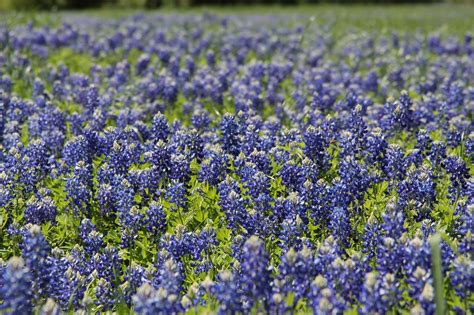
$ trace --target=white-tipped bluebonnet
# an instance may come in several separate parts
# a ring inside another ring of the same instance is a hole
[[[327,133],[320,128],[316,128],[312,126],[309,126],[303,135],[304,147],[304,151],[305,155],[315,162],[319,170],[323,171],[327,169],[329,161],[329,156],[327,151],[329,144],[330,140]]]
[[[237,155],[239,151],[240,145],[241,145],[238,132],[238,126],[233,116],[229,114],[225,114],[222,118],[220,125],[222,134],[222,146],[225,151],[230,154]]]
[[[286,297],[290,292],[294,294],[293,307],[298,303],[298,301],[305,298],[309,295],[311,287],[311,282],[315,274],[315,269],[313,265],[314,262],[312,253],[310,248],[304,246],[300,251],[296,251],[291,247],[282,257],[282,261],[278,269],[279,273],[278,278],[278,292]]]
[[[118,249],[108,244],[102,251],[101,253],[96,253],[93,257],[91,261],[89,262],[97,272],[98,277],[103,279],[107,282],[115,283],[116,279],[120,278],[122,271],[121,264],[122,260],[118,253]]]
[[[446,145],[439,141],[433,141],[431,148],[428,154],[429,159],[432,164],[437,167],[441,166],[443,161],[446,157]]]
[[[74,269],[73,264],[65,257],[49,257],[49,270],[51,277],[48,285],[49,295],[55,299],[63,310],[74,310],[80,307],[86,288],[86,277],[78,271]],[[53,249],[53,256],[58,256],[63,254],[60,251]],[[54,251],[59,254],[54,255]]]
[[[199,181],[207,181],[211,185],[215,186],[224,179],[229,164],[227,156],[223,153],[220,147],[214,147],[216,148],[211,148],[210,152],[206,154],[208,156],[201,162],[201,168],[199,172]]]
[[[22,257],[31,274],[32,286],[34,289],[34,294],[36,298],[41,298],[47,294],[47,286],[49,279],[48,260],[48,256],[50,252],[50,246],[42,234],[40,226],[36,225],[32,225],[24,234],[21,246],[22,252]]]
[[[63,149],[62,153],[62,157],[65,163],[70,167],[74,167],[79,161],[83,161],[87,163],[92,161],[92,155],[90,151],[89,143],[84,136],[79,136],[74,138],[73,138],[67,142]]]
[[[401,299],[400,292],[400,285],[397,281],[394,275],[389,273],[385,274],[378,274],[375,272],[368,272],[366,275],[364,284],[361,289],[359,297],[359,301],[361,305],[358,311],[361,314],[386,313],[397,305]]]
[[[426,219],[429,215],[429,210],[434,202],[436,201],[436,183],[431,168],[423,166],[417,170],[414,166],[408,169],[406,178],[400,182],[398,189],[399,201],[399,205],[406,207],[410,203],[414,205],[415,209],[413,209],[416,213],[416,220]]]
[[[92,166],[88,164],[83,161],[79,161],[75,166],[73,172],[66,180],[65,191],[69,200],[69,204],[75,213],[87,213],[90,209],[90,205],[92,194],[92,177],[91,170]]]
[[[40,312],[38,313],[41,315],[61,315],[62,313],[60,308],[56,302],[53,299],[49,298],[48,298],[46,302],[41,308]]]
[[[112,309],[112,308],[118,300],[118,294],[117,289],[113,287],[113,284],[104,278],[100,278],[95,289],[95,294],[97,299],[96,303],[99,307],[102,312]]]
[[[453,202],[463,195],[469,176],[469,171],[467,167],[465,162],[458,156],[450,155],[445,159],[443,163],[445,167],[446,171],[450,176],[450,181],[451,183],[448,189],[450,198]]]
[[[28,201],[24,213],[25,222],[33,224],[41,224],[46,222],[50,222],[54,223],[56,221],[57,209],[56,205],[51,197],[51,193],[46,190],[42,189],[36,196],[32,196]]]
[[[92,255],[98,252],[102,248],[103,244],[103,235],[96,230],[96,226],[88,219],[83,219],[79,228],[79,237],[82,241],[84,245],[86,252]]]
[[[0,293],[3,303],[0,307],[0,310],[6,314],[29,314],[33,312],[33,306],[32,302],[33,297],[32,286],[32,278],[29,270],[26,266],[22,258],[18,257],[12,257],[8,262],[7,267],[3,270],[2,281],[0,288]]]
[[[144,283],[145,277],[145,269],[141,266],[136,264],[132,264],[132,266],[127,267],[127,270],[124,276],[124,282],[121,286],[122,291],[125,302],[130,306],[132,302],[132,297],[136,292],[139,287]]]
[[[472,271],[474,267],[473,264],[472,259],[465,255],[459,255],[454,261],[452,265],[453,269],[450,273],[450,281],[455,290],[455,294],[461,298],[461,300],[466,301],[471,296],[474,291],[474,279]]]
[[[172,181],[171,181],[166,191],[166,197],[173,203],[178,207],[184,208],[186,204],[188,198],[187,197],[187,188],[185,184],[175,180],[174,180]]]
[[[165,288],[161,288],[155,289],[148,283],[144,283],[138,288],[137,293],[133,296],[133,300],[134,310],[137,314],[143,315],[162,314],[176,314],[183,311],[183,307],[180,302],[178,295],[168,292]]]
[[[159,202],[152,201],[146,211],[145,224],[146,230],[152,234],[155,237],[162,234],[166,231],[166,214],[162,206]]]
[[[212,282],[209,280],[201,285],[211,288],[209,290],[219,303],[219,314],[224,314],[236,312],[244,312],[244,306],[242,302],[242,294],[239,288],[239,283],[230,271],[224,270],[218,274],[216,282]]]
[[[405,171],[403,161],[404,153],[401,147],[395,144],[389,145],[385,156],[383,170],[386,176],[391,180],[400,180],[403,176]]]
[[[309,295],[310,301],[310,305],[313,311],[313,314],[338,314],[343,312],[347,307],[344,302],[338,294],[331,288],[328,285],[327,279],[323,275],[319,275],[312,281],[311,288],[311,292]]]
[[[256,236],[251,236],[246,241],[243,247],[240,265],[239,280],[241,286],[243,303],[244,310],[249,311],[255,306],[258,308],[268,309],[271,289],[270,287],[270,283],[272,279],[268,264],[269,262],[268,254],[266,252],[264,242]]]

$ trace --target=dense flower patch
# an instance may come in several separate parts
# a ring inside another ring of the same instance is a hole
[[[433,314],[439,297],[449,312],[472,313],[474,282],[472,256],[474,127],[474,41],[470,35],[460,37],[421,32],[387,34],[354,30],[337,37],[330,32],[330,25],[304,18],[294,19],[287,16],[221,16],[207,15],[142,15],[112,20],[64,16],[61,22],[20,25],[0,29],[0,273],[1,312],[14,314],[111,311],[142,314],[263,312],[276,314],[299,312],[320,314],[410,312],[414,314]],[[440,263],[441,281],[435,282],[436,263]]]

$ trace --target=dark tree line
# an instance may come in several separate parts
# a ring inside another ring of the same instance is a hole
[[[30,9],[49,10],[54,8],[59,9],[75,9],[94,8],[107,6],[130,7],[157,8],[165,6],[179,7],[210,6],[257,5],[286,5],[317,4],[325,3],[326,4],[342,4],[365,3],[379,4],[404,3],[413,3],[413,0],[15,0],[11,1],[13,8],[20,9]],[[415,2],[424,3],[447,2],[443,0],[418,0]],[[456,0],[449,0],[455,3]],[[469,2],[474,0],[466,0]]]

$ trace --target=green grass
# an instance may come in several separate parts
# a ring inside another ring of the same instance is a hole
[[[338,33],[343,33],[350,29],[388,33],[395,31],[403,32],[426,31],[436,31],[445,34],[461,35],[467,32],[474,32],[474,5],[460,4],[435,4],[431,5],[351,5],[289,6],[238,6],[216,7],[199,7],[180,9],[172,9],[168,8],[147,11],[106,8],[80,11],[48,12],[14,12],[0,13],[0,21],[11,25],[33,20],[37,24],[50,24],[58,21],[63,14],[67,15],[90,16],[100,18],[116,18],[142,12],[146,14],[197,14],[207,12],[222,15],[268,15],[273,14],[294,16],[295,22],[306,23],[305,17],[314,17],[318,23],[329,23],[333,26],[333,30]]]

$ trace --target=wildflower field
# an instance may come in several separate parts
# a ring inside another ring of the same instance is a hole
[[[473,234],[474,216],[474,6],[409,6],[405,7],[326,7],[316,8],[201,12],[102,13],[94,11],[79,13],[0,14],[0,313],[8,314],[244,314],[471,314],[474,310]]]

